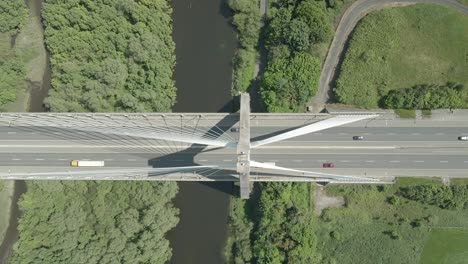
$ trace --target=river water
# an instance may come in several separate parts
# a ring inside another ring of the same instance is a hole
[[[175,76],[177,91],[177,102],[172,111],[176,112],[232,112],[230,91],[232,70],[231,63],[237,43],[234,30],[230,25],[229,19],[231,15],[225,0],[179,0],[171,2],[174,10],[173,17],[174,31],[173,35],[176,45],[176,61]],[[175,200],[176,207],[180,208],[180,223],[168,235],[173,251],[172,264],[217,264],[225,262],[222,254],[226,237],[229,196],[232,189],[232,183],[190,183],[182,182],[178,184],[180,190]]]

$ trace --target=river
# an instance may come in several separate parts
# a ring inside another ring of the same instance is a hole
[[[232,71],[231,63],[237,43],[235,33],[229,21],[231,15],[225,0],[179,0],[171,2],[174,10],[173,17],[173,37],[176,44],[176,61],[175,76],[177,91],[177,102],[172,111],[176,112],[228,112],[232,111],[230,90]],[[176,207],[180,208],[180,223],[168,235],[173,251],[172,264],[188,264],[192,263],[217,264],[225,262],[223,256],[223,249],[226,238],[229,198],[232,188],[232,183],[195,183],[181,182],[179,186],[179,193],[175,200]]]

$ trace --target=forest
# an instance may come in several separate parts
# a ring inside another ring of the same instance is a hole
[[[27,12],[24,1],[20,0],[11,0],[9,1],[0,1],[0,83],[0,107],[5,105],[6,103],[14,101],[16,97],[17,90],[24,87],[24,74],[25,76],[24,64],[20,59],[16,51],[12,40],[19,31],[27,15]]]
[[[81,112],[85,111],[102,112],[124,111],[129,112],[162,112],[169,111],[175,102],[176,92],[175,84],[172,78],[175,61],[175,45],[172,39],[171,8],[166,0],[144,1],[122,0],[123,1],[90,0],[76,1],[50,0],[43,4],[46,45],[51,55],[52,77],[52,87],[45,102],[48,110],[62,112]]]
[[[268,112],[290,112],[303,111],[307,102],[317,92],[321,61],[313,55],[313,45],[326,42],[331,34],[331,27],[329,18],[326,12],[326,3],[319,1],[306,0],[304,1],[277,1],[273,3],[268,15],[265,36],[265,43],[268,54],[267,66],[261,82],[260,93],[265,103]]]
[[[171,199],[177,194],[177,185],[172,183],[128,182],[54,181],[27,181],[27,191],[21,199],[20,206],[24,213],[19,225],[20,238],[15,245],[15,252],[8,262],[12,264],[42,263],[46,264],[61,263],[163,263],[169,260],[171,256],[171,250],[167,239],[161,239],[167,231],[176,226],[178,210],[171,203]]]

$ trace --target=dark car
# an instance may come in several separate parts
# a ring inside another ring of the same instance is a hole
[[[239,128],[231,128],[230,131],[233,132],[239,132]]]
[[[323,168],[334,168],[334,163],[323,163]]]
[[[353,140],[362,140],[365,138],[362,136],[353,136]]]

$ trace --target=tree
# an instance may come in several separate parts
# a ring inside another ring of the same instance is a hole
[[[310,29],[309,33],[310,43],[316,43],[323,42],[327,40],[329,36],[331,31],[331,27],[325,9],[324,2],[318,1],[309,0],[305,0],[300,3],[295,10],[294,17],[299,18],[304,20]]]

